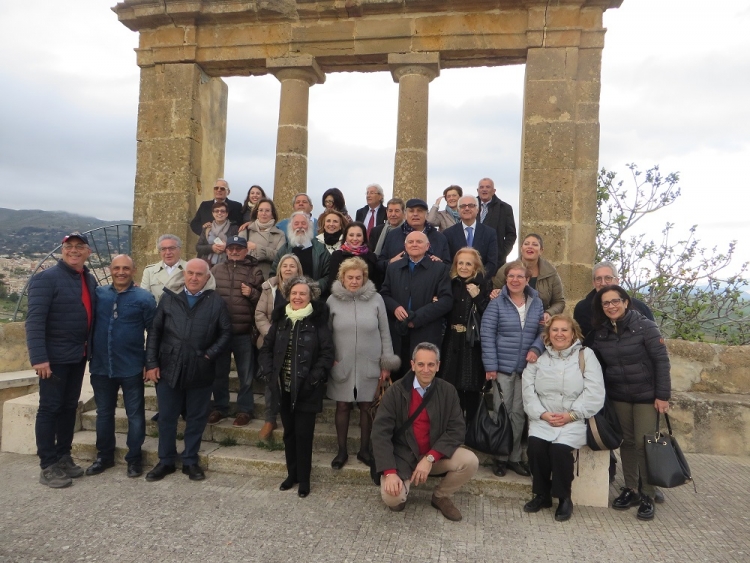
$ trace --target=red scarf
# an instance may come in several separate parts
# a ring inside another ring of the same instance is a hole
[[[365,245],[357,247],[352,247],[347,244],[349,243],[343,243],[340,248],[342,252],[346,252],[355,256],[359,256],[369,253],[369,248]]]

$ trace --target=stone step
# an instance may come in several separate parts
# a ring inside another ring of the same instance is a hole
[[[324,399],[323,404],[323,411],[319,413],[317,418],[318,422],[327,423],[335,423],[335,401]],[[144,390],[145,406],[146,410],[157,412],[158,408],[155,386],[146,386]],[[254,415],[259,419],[263,419],[265,412],[265,401],[262,392],[254,392]],[[229,412],[231,416],[236,415],[237,409],[236,403],[237,399],[237,392],[230,392],[230,397]],[[355,406],[351,411],[349,425],[359,427],[359,409]],[[123,409],[124,405],[121,391],[118,397],[117,407]]]
[[[238,445],[257,447],[260,441],[259,433],[264,423],[263,418],[252,420],[246,427],[234,427],[232,416],[214,425],[207,425],[202,438],[204,442],[213,442],[220,445],[234,442]],[[336,430],[334,424],[316,420],[313,450],[330,457],[329,461],[338,450],[338,444]],[[356,454],[359,450],[360,444],[360,435],[359,428],[350,428],[347,439],[347,449],[350,455],[350,460],[356,460]],[[115,430],[117,434],[126,434],[128,426],[125,409],[117,408],[115,418]],[[96,417],[95,412],[91,411],[81,414],[82,431],[96,431]],[[146,433],[148,437],[158,437],[158,423],[149,419],[156,413],[152,411],[146,411]],[[279,421],[279,427],[273,432],[271,441],[282,447],[283,427]],[[492,458],[480,452],[476,452],[481,464],[491,466]],[[181,417],[178,423],[178,433],[184,432],[185,424]]]
[[[215,442],[203,442],[200,452],[200,463],[206,470],[235,474],[276,477],[280,483],[287,475],[283,450],[269,450],[250,445],[222,446]],[[531,483],[530,478],[521,477],[511,473],[502,478],[495,477],[488,466],[481,466],[472,480],[462,488],[461,492],[471,494],[482,494],[493,497],[520,499],[528,499],[531,494]],[[314,486],[315,482],[335,482],[345,484],[350,483],[363,485],[372,484],[368,467],[360,463],[352,456],[346,466],[337,472],[330,467],[330,453],[314,452],[311,478]],[[95,431],[80,431],[75,434],[72,453],[75,458],[90,461],[96,458]],[[158,462],[157,448],[158,439],[147,436],[143,448],[145,471]],[[124,457],[127,451],[124,434],[117,434],[116,462],[124,464]],[[431,477],[426,486],[426,490],[431,490],[438,478]],[[178,452],[183,445],[178,441]]]

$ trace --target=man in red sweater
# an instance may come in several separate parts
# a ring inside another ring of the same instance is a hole
[[[434,489],[431,504],[449,520],[458,521],[463,517],[451,500],[452,495],[475,474],[478,468],[478,459],[474,453],[462,446],[465,435],[465,424],[456,390],[449,382],[434,378],[439,368],[440,351],[432,343],[420,343],[414,349],[410,371],[387,391],[382,400],[373,424],[372,441],[377,472],[383,474],[381,481],[381,495],[386,505],[393,511],[404,510],[410,487],[425,483],[429,475],[446,475]],[[425,405],[410,425],[406,424],[424,401]]]

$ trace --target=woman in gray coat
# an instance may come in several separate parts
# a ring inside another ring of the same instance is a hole
[[[568,315],[560,314],[552,317],[542,333],[546,349],[535,363],[529,363],[524,371],[522,384],[524,409],[529,419],[528,454],[534,498],[523,507],[526,512],[538,512],[541,508],[552,507],[552,497],[560,498],[555,517],[558,522],[568,520],[572,514],[571,486],[574,475],[573,450],[586,445],[586,419],[597,413],[603,406],[605,393],[602,370],[592,350],[581,346],[582,336],[580,326]]]
[[[376,392],[379,379],[384,379],[400,366],[400,360],[393,352],[385,304],[368,277],[368,265],[360,258],[354,257],[343,261],[339,269],[338,280],[332,285],[332,293],[327,302],[330,311],[329,324],[332,330],[335,348],[335,362],[328,383],[327,396],[336,402],[335,424],[337,432],[338,452],[330,465],[335,469],[341,469],[348,460],[347,442],[350,414],[353,402],[357,402],[360,410],[361,443],[357,459],[366,464],[370,464],[369,446],[371,427],[369,408]]]

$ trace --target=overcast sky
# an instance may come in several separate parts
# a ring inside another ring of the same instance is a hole
[[[605,12],[606,40],[602,72],[600,165],[627,177],[626,163],[636,162],[644,169],[659,163],[663,172],[680,171],[683,196],[674,206],[645,225],[656,237],[666,221],[675,222],[680,233],[697,222],[700,237],[708,247],[739,239],[738,259],[750,261],[750,221],[742,201],[748,202],[747,164],[750,160],[750,32],[750,0],[725,0],[714,10],[695,0],[625,0],[621,8]],[[109,219],[131,219],[132,213],[139,70],[134,61],[138,35],[119,24],[110,7],[115,0],[33,0],[0,2],[0,75],[4,81],[0,94],[0,207],[62,210]],[[472,192],[480,177],[494,177],[500,197],[518,208],[523,66],[443,71],[430,85],[428,199],[431,204],[448,184],[458,184]],[[395,145],[398,88],[388,73],[369,74],[328,74],[326,83],[311,88],[308,186],[318,211],[323,190],[335,185],[345,191],[350,211],[364,204],[363,192],[367,183],[378,182],[391,194]],[[279,91],[278,80],[270,76],[257,78],[230,78],[225,174],[233,187],[233,199],[242,199],[251,184],[272,188]]]

